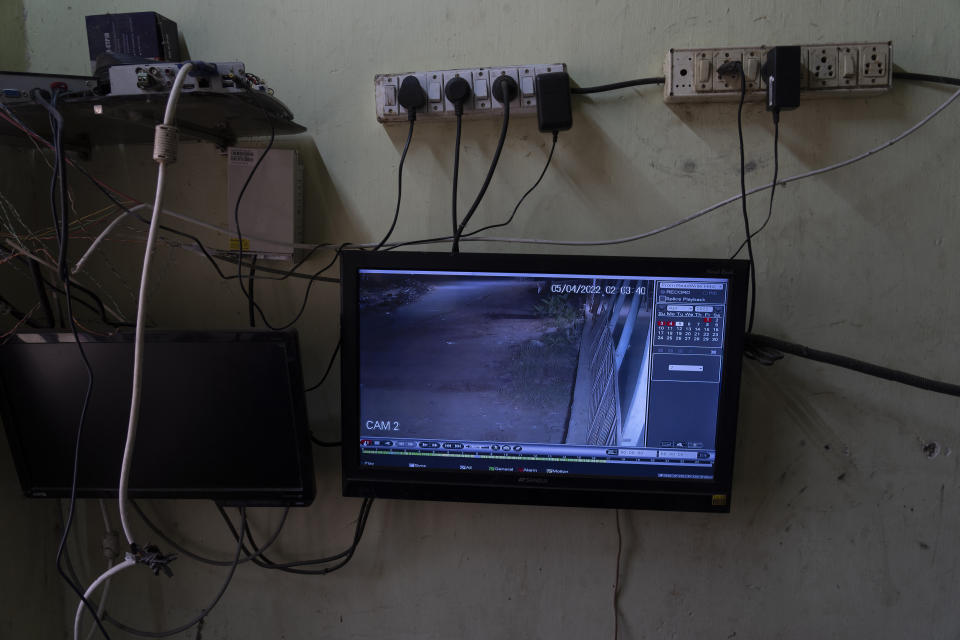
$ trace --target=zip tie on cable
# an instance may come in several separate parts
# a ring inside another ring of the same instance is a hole
[[[178,130],[174,125],[158,124],[155,128],[155,135],[153,155],[153,160],[159,163],[171,164],[175,162],[177,158],[178,138]]]
[[[168,565],[177,558],[177,554],[162,554],[155,545],[147,545],[141,549],[135,543],[131,545],[131,551],[126,553],[126,558],[149,567],[156,577],[162,571],[167,577],[173,577],[173,572]]]

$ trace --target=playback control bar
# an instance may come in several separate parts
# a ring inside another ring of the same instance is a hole
[[[411,454],[496,458],[528,458],[532,460],[569,460],[640,463],[697,464],[712,465],[715,461],[715,451],[707,449],[691,449],[680,447],[643,447],[639,448],[568,445],[554,445],[538,443],[520,443],[403,439],[362,438],[360,442],[361,452],[391,452]]]

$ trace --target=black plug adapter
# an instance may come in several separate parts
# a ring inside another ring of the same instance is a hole
[[[519,91],[517,83],[512,77],[505,75],[500,75],[494,81],[492,87],[492,95],[499,103],[508,103],[513,101],[519,95]]]
[[[459,76],[455,76],[448,81],[445,86],[444,91],[446,97],[454,106],[457,115],[462,115],[465,101],[472,95],[472,91],[468,82],[463,78]]]
[[[775,46],[769,50],[761,70],[762,77],[767,86],[767,110],[773,111],[776,117],[780,110],[798,108],[800,100],[800,91],[802,74],[801,51],[800,46]]]
[[[535,90],[537,102],[537,113],[539,130],[543,132],[556,132],[568,130],[572,127],[572,112],[569,74],[564,72],[539,73],[535,78]]]
[[[408,111],[408,119],[412,121],[416,119],[416,110],[421,108],[426,104],[427,98],[424,90],[417,78],[414,76],[407,76],[402,80],[398,93],[398,103]]]

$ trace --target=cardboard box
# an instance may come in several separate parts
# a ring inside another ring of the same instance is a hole
[[[102,53],[112,53],[130,55],[158,61],[181,61],[177,24],[156,12],[135,12],[86,16],[86,22],[88,45],[92,70],[95,71],[96,57]]]

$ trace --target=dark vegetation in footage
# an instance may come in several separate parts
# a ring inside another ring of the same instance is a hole
[[[378,309],[392,309],[415,300],[422,295],[428,292],[430,287],[421,280],[413,277],[400,278],[369,274],[364,276],[364,283],[359,296],[359,306],[361,310],[373,308]]]

